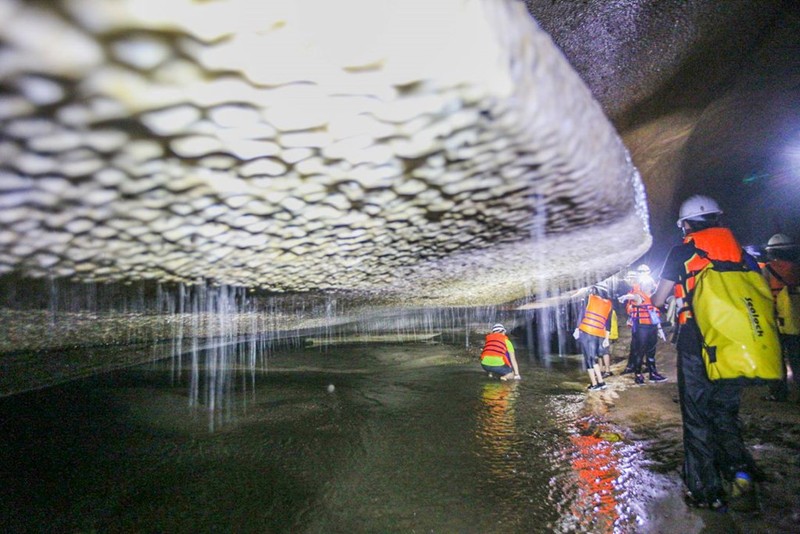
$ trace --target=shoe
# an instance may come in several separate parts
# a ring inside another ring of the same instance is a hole
[[[603,390],[607,389],[607,384],[604,382],[602,382],[596,385],[598,390]]]
[[[656,372],[654,372],[649,374],[649,381],[654,382],[661,382],[668,381],[666,377]]]
[[[595,389],[595,386],[591,384],[589,384],[586,388],[586,389],[591,391],[591,389],[592,391],[594,387]]]
[[[613,376],[614,373],[610,371],[606,372],[604,372],[601,374],[603,378],[607,378],[608,377]]]
[[[765,396],[764,395],[763,400],[767,401],[778,402],[786,402],[787,398],[779,396],[773,394],[769,394]]]
[[[634,382],[636,383],[634,384],[644,384],[644,376],[641,374],[636,374]]]
[[[596,391],[603,390],[607,387],[605,383],[600,383],[598,384],[589,386],[587,389],[590,391]]]
[[[742,472],[737,472],[730,486],[730,509],[736,512],[747,513],[759,512],[757,495],[755,486],[748,473]]]
[[[621,375],[629,374],[634,373],[634,369],[627,367],[621,372]]]
[[[707,509],[715,511],[726,512],[727,510],[727,505],[721,498],[703,499],[695,497],[690,491],[686,491],[684,497],[685,502],[689,507],[701,509]]]

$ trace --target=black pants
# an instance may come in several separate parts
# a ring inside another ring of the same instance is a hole
[[[785,335],[781,334],[780,339],[784,363],[784,373],[782,381],[773,383],[770,387],[770,393],[776,398],[780,400],[786,400],[790,394],[785,367],[787,362],[792,372],[795,384],[800,390],[800,358],[800,335]]]
[[[643,363],[646,363],[648,372],[652,373],[656,372],[655,359],[657,340],[657,325],[636,325],[632,333],[631,352],[631,360],[632,368],[636,374],[641,374]]]
[[[703,360],[699,350],[678,350],[678,382],[683,428],[684,457],[683,478],[687,487],[697,499],[710,501],[723,496],[721,478],[732,479],[736,471],[755,472],[755,464],[742,439],[739,417],[741,385],[713,383],[707,377]]]

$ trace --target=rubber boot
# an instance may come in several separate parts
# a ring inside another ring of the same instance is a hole
[[[658,373],[656,367],[655,358],[648,357],[647,365],[649,373],[649,381],[654,382],[662,382],[668,379],[666,377]]]

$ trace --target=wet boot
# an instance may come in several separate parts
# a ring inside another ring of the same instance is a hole
[[[658,373],[656,369],[655,358],[648,357],[648,361],[647,363],[649,374],[649,381],[654,382],[661,382],[668,381],[666,377]]]

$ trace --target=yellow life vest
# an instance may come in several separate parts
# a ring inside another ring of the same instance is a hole
[[[774,298],[779,332],[786,335],[800,335],[800,267],[791,262],[783,260],[773,260],[764,267],[764,271]]]
[[[616,313],[612,308],[612,313],[609,340],[615,340],[619,338],[618,321]]]

